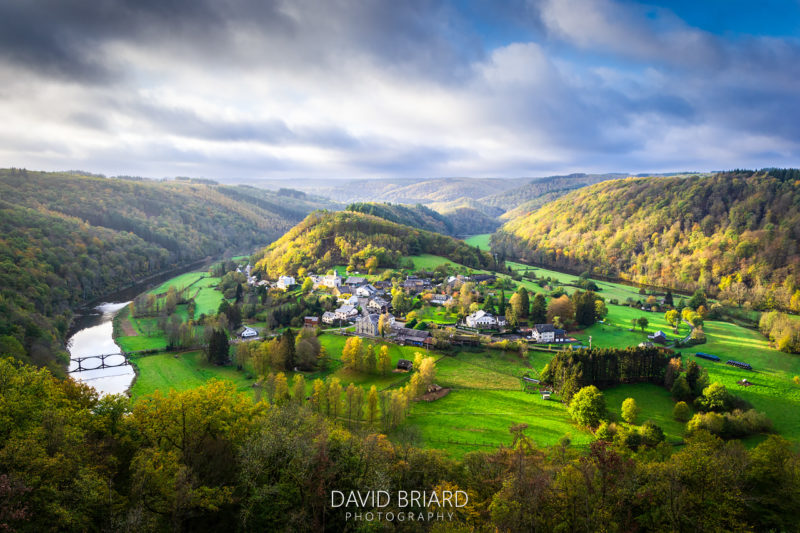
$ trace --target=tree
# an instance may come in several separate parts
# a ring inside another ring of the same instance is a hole
[[[328,399],[328,385],[320,378],[314,380],[313,384],[313,388],[310,400],[310,404],[313,410],[318,413],[321,414],[327,411]]]
[[[283,372],[279,372],[275,377],[275,390],[273,400],[274,403],[280,405],[287,403],[290,399],[289,389],[287,379]]]
[[[527,290],[524,286],[521,286],[512,297],[512,300],[517,299],[516,303],[510,302],[514,309],[518,318],[528,318],[530,306],[529,294]]]
[[[313,281],[310,277],[306,277],[301,287],[301,291],[305,294],[310,293],[313,289]]]
[[[705,294],[701,289],[697,289],[693,294],[689,301],[687,305],[693,309],[697,309],[702,306],[707,306],[707,298]]]
[[[383,345],[380,350],[377,366],[378,371],[381,375],[385,377],[391,372],[392,368],[392,364],[389,352],[388,346]]]
[[[705,411],[724,412],[729,410],[731,405],[732,399],[730,394],[727,390],[725,386],[718,382],[715,382],[703,389],[702,396],[698,398],[696,404],[701,410]]]
[[[688,421],[691,417],[691,411],[687,403],[683,401],[680,401],[675,404],[673,411],[673,417],[677,420],[684,423]]]
[[[692,392],[690,387],[684,374],[680,374],[675,380],[671,389],[671,393],[674,398],[681,401],[690,400],[692,397]]]
[[[292,370],[296,365],[296,357],[295,336],[291,329],[287,328],[281,336],[279,347],[280,352],[284,361],[285,368],[288,370]]]
[[[571,416],[578,424],[589,427],[596,427],[605,416],[606,411],[605,400],[602,392],[596,386],[592,385],[580,389],[572,398],[568,407],[568,411]]]
[[[609,312],[604,300],[597,298],[595,301],[595,315],[597,319],[603,319],[607,316]]]
[[[391,333],[390,316],[387,312],[380,315],[378,325],[378,330],[381,337],[385,337],[387,333]]]
[[[554,321],[554,317],[560,317],[561,323],[566,326],[574,322],[575,310],[569,297],[565,294],[557,298],[551,298],[547,312],[547,320],[550,324]]]
[[[665,436],[662,428],[649,420],[640,427],[640,434],[644,445],[652,447],[656,446],[661,442],[665,440]]]
[[[364,371],[370,374],[375,374],[377,371],[377,359],[374,346],[372,344],[368,344],[365,350],[366,355],[364,357]]]
[[[635,423],[640,411],[640,409],[637,404],[634,398],[628,398],[623,401],[621,409],[621,413],[622,419],[631,424]]]
[[[432,357],[424,357],[422,360],[418,368],[418,372],[420,377],[421,385],[423,389],[423,393],[427,391],[434,383],[436,376],[436,372],[435,359]]]
[[[639,317],[636,321],[637,325],[639,326],[643,333],[648,326],[649,324],[649,320],[645,317]]]
[[[680,313],[675,309],[671,309],[665,313],[664,317],[666,322],[671,325],[677,330],[679,322],[680,317]]]
[[[545,297],[542,294],[538,293],[534,297],[531,305],[530,320],[531,324],[542,324],[547,322],[547,306]]]
[[[665,296],[664,300],[664,304],[671,307],[674,305],[673,296],[671,289],[668,289]]]
[[[378,394],[376,386],[372,385],[367,395],[366,406],[366,420],[368,428],[373,428],[378,418]]]
[[[580,326],[587,327],[595,323],[596,317],[595,293],[590,291],[586,292],[576,290],[573,294],[571,300],[574,309],[575,319]]]
[[[206,350],[206,355],[209,362],[219,365],[222,365],[227,363],[229,359],[229,340],[226,332],[221,329],[214,329],[209,340]]]
[[[339,378],[331,377],[328,386],[328,412],[329,416],[336,418],[341,414],[341,405],[342,387]]]
[[[348,337],[342,352],[342,362],[345,368],[352,370],[359,371],[363,371],[363,342],[361,338],[356,336]]]
[[[505,316],[506,308],[506,301],[505,294],[503,289],[501,289],[500,292],[500,296],[498,304],[498,309],[497,311],[500,316]]]
[[[293,402],[301,406],[306,396],[306,384],[305,379],[303,375],[297,372],[294,377],[292,391],[292,398]]]

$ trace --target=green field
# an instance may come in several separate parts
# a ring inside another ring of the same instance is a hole
[[[471,246],[477,246],[481,248],[481,250],[488,251],[490,250],[490,240],[491,234],[483,234],[473,235],[469,237],[464,239],[464,242]]]
[[[409,256],[404,256],[402,260],[411,260],[414,264],[414,268],[417,270],[426,270],[431,271],[440,265],[445,264],[457,269],[465,268],[463,266],[443,257],[430,254],[421,254],[423,255]],[[484,272],[482,271],[476,270],[476,272]]]
[[[704,327],[708,342],[685,351],[687,357],[696,360],[700,365],[708,370],[710,381],[718,381],[724,385],[733,393],[752,403],[757,410],[765,412],[774,423],[775,429],[784,436],[796,440],[800,440],[800,387],[792,382],[793,377],[800,374],[800,356],[785,353],[769,348],[767,340],[756,331],[725,322],[708,321]],[[729,359],[750,363],[755,371],[742,370],[723,363]],[[722,360],[719,364],[694,357],[694,352],[704,352],[719,356]],[[755,386],[747,387],[740,386],[735,383],[744,378],[752,382]]]
[[[148,291],[148,293],[156,295],[166,293],[170,286],[175,286],[176,290],[180,291],[182,289],[191,285],[204,277],[208,276],[207,272],[188,272],[175,277],[168,280],[156,287]]]
[[[681,442],[685,432],[685,424],[677,421],[671,416],[675,404],[669,392],[663,387],[647,383],[641,384],[620,385],[603,391],[606,401],[606,405],[612,419],[619,423],[622,419],[620,415],[622,402],[629,397],[634,399],[641,411],[635,423],[641,424],[649,420],[654,422],[663,429],[667,442]]]
[[[252,385],[255,380],[247,378],[244,372],[237,371],[234,366],[221,367],[208,363],[201,352],[194,351],[177,354],[168,353],[134,357],[132,360],[138,371],[136,379],[131,389],[131,396],[134,402],[139,398],[153,393],[158,390],[165,394],[170,390],[185,390],[197,387],[214,378],[232,381],[240,391],[252,394]]]
[[[537,394],[530,394],[520,391],[492,390],[454,390],[445,397],[433,402],[418,401],[414,403],[409,416],[398,432],[411,429],[417,432],[424,446],[443,450],[453,456],[459,457],[468,452],[482,449],[488,451],[502,444],[511,445],[510,426],[522,423],[529,425],[524,433],[540,446],[555,445],[562,436],[569,433],[574,444],[586,445],[595,438],[571,423],[564,405],[555,399],[544,400]]]
[[[439,306],[427,305],[415,311],[418,320],[432,322],[442,324],[454,324],[457,320],[458,316],[454,313],[449,313],[444,306]]]

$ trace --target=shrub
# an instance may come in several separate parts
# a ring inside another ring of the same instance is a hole
[[[634,398],[628,398],[623,401],[621,408],[621,415],[623,420],[629,423],[634,424],[638,415],[640,410]]]
[[[640,431],[643,444],[652,447],[656,446],[666,439],[662,428],[653,422],[648,420],[641,426]]]
[[[691,410],[687,403],[683,401],[678,401],[673,410],[673,417],[677,420],[682,422],[686,422],[692,417]]]

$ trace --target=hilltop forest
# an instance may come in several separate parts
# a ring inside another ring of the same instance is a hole
[[[49,173],[9,169],[0,172],[0,350],[26,361],[48,366],[55,372],[62,372],[57,362],[66,363],[66,357],[61,348],[74,307],[129,285],[146,276],[211,256],[248,252],[275,239],[314,208],[330,205],[296,191],[269,192],[246,188],[218,186],[212,182],[196,180],[157,181],[134,179],[113,179],[69,173]],[[237,201],[242,196],[249,197],[249,202]]]
[[[372,271],[379,268],[400,266],[401,259],[405,256],[424,254],[435,254],[472,268],[493,269],[497,266],[489,253],[480,251],[457,239],[395,223],[376,216],[351,211],[335,212],[320,211],[313,213],[278,240],[256,255],[256,270],[266,273],[271,278],[286,274],[296,274],[302,268],[309,272],[323,273],[334,265],[347,265],[359,270]]]
[[[638,283],[692,291],[696,289],[759,309],[778,308],[800,310],[800,169],[759,171],[733,171],[708,176],[637,178],[607,181],[577,190],[535,211],[509,221],[492,238],[493,251],[530,262],[578,272],[589,271],[595,274],[628,280]]]

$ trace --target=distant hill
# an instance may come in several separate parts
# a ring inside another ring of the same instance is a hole
[[[619,179],[629,176],[625,174],[616,173],[602,174],[586,174],[579,173],[569,175],[540,178],[531,180],[527,183],[516,188],[481,198],[479,201],[484,204],[501,208],[506,212],[527,203],[534,209],[540,207],[541,203],[533,203],[544,197],[552,199],[566,194],[572,190],[588,185],[611,179]]]
[[[399,204],[368,202],[357,202],[349,205],[346,210],[372,215],[400,224],[448,235],[453,235],[453,225],[449,219],[437,212],[420,204],[411,206]]]
[[[531,213],[509,220],[493,238],[493,251],[541,264],[578,270],[588,270],[637,282],[690,290],[701,288],[714,294],[735,288],[758,302],[772,298],[786,304],[800,283],[800,170],[771,170],[757,172],[741,171],[720,173],[710,176],[630,178],[603,182],[574,191]]]
[[[496,218],[486,215],[477,209],[464,205],[464,202],[450,202],[454,206],[437,210],[418,204],[411,206],[396,204],[370,202],[352,203],[347,210],[371,214],[398,223],[421,229],[454,236],[459,236],[494,232],[501,224]]]
[[[274,240],[315,208],[331,206],[330,202],[312,198],[299,191],[263,191],[242,187],[225,187],[193,180],[156,181],[139,179],[116,179],[81,175],[75,172],[51,173],[7,169],[0,171],[0,349],[57,371],[56,357],[63,357],[62,344],[75,307],[157,272],[189,263],[208,256],[249,252]]]
[[[401,258],[408,255],[433,254],[442,256],[464,265],[476,268],[494,268],[493,260],[490,254],[476,249],[455,238],[398,224],[373,215],[350,211],[335,212],[319,211],[313,213],[278,240],[257,254],[256,270],[263,272],[274,279],[283,274],[296,274],[301,267],[311,272],[323,273],[335,265],[352,265],[361,271],[374,268],[399,266]]]
[[[370,180],[332,181],[326,184],[315,183],[314,185],[308,184],[315,193],[339,202],[387,202],[407,204],[429,204],[435,202],[447,202],[467,198],[477,199],[521,186],[528,182],[530,178],[438,178],[434,179],[411,179],[389,180],[374,179]]]

